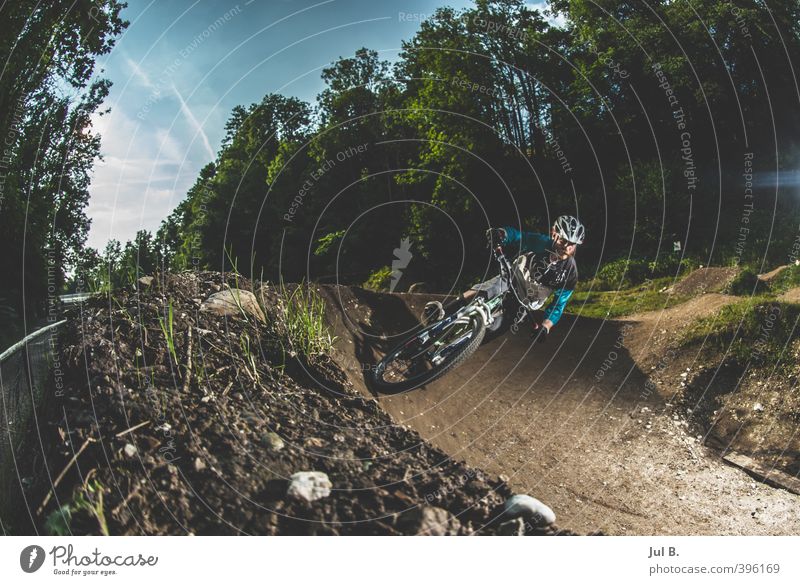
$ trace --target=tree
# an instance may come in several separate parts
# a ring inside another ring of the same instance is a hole
[[[99,137],[92,133],[90,116],[97,112],[108,93],[109,82],[93,77],[95,58],[110,51],[115,39],[127,25],[119,16],[124,5],[114,0],[37,2],[33,0],[4,3],[1,10],[4,25],[0,31],[0,52],[3,56],[3,67],[0,73],[0,136],[4,136],[0,189],[0,245],[4,251],[0,263],[0,272],[8,276],[0,286],[0,295],[10,299],[21,315],[23,290],[27,309],[34,318],[44,307],[43,300],[48,291],[61,291],[67,273],[76,266],[88,231],[89,221],[85,214],[92,163],[99,155]]]

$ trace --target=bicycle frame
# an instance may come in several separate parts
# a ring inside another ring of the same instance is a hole
[[[435,369],[443,365],[447,367],[446,361],[454,354],[458,357],[466,345],[472,345],[470,353],[475,350],[483,338],[487,328],[501,318],[505,318],[503,305],[510,288],[520,307],[512,326],[518,326],[529,312],[535,309],[526,299],[520,298],[520,293],[514,285],[514,269],[511,263],[505,256],[502,247],[498,245],[493,251],[494,255],[500,266],[500,276],[507,285],[506,290],[487,300],[481,295],[476,295],[472,301],[452,314],[420,330],[399,346],[393,349],[381,362],[380,367],[375,369],[375,375],[380,384],[388,384],[384,377],[387,364],[400,364],[400,372],[391,374],[403,376],[408,380],[408,373],[419,363],[424,369],[424,362],[417,361],[422,357]],[[418,378],[424,374],[412,374],[412,380]],[[407,367],[403,368],[403,364],[411,364]]]
[[[454,321],[471,312],[477,312],[482,318],[487,328],[495,321],[494,312],[502,303],[508,290],[490,299],[484,299],[478,296],[468,304],[451,315],[432,325],[428,332],[430,336],[436,335],[442,329]],[[513,281],[513,269],[501,246],[497,245],[493,251],[495,258],[500,265],[500,274],[506,281],[508,288],[514,295],[517,301],[525,311],[515,317],[514,324],[519,325],[529,311],[535,310],[528,301],[521,298]]]

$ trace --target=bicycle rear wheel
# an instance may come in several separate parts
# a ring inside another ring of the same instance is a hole
[[[414,389],[432,382],[463,363],[479,346],[486,332],[486,327],[482,317],[475,311],[457,317],[453,316],[424,329],[408,339],[390,352],[379,362],[373,371],[372,380],[375,387],[378,391],[393,393]]]

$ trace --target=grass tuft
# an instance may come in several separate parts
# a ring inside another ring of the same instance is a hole
[[[290,350],[297,354],[311,356],[329,352],[332,348],[335,338],[331,335],[325,322],[325,308],[324,301],[317,291],[307,285],[302,284],[296,285],[291,292],[286,285],[280,284],[280,290],[278,332],[281,336],[287,339]]]

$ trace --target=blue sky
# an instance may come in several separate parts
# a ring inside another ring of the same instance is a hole
[[[395,61],[402,41],[411,38],[425,17],[444,4],[458,9],[471,5],[471,0],[212,0],[129,0],[123,15],[131,23],[110,54],[98,58],[98,66],[114,84],[106,104],[112,112],[95,118],[95,128],[102,136],[103,161],[95,166],[87,213],[92,220],[88,245],[102,249],[111,237],[126,242],[140,229],[154,230],[185,195],[202,166],[212,161],[223,137],[225,121],[235,105],[255,103],[270,91],[295,96],[312,103],[324,86],[320,78],[321,69],[342,56],[350,56],[362,46],[379,51],[382,58]]]

